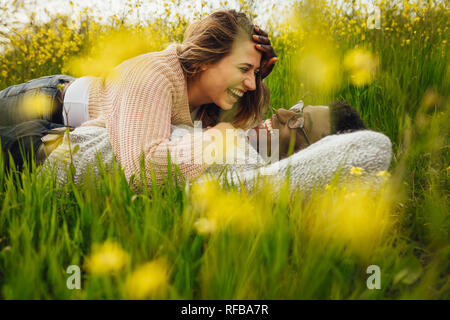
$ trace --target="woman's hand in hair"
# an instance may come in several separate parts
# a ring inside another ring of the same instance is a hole
[[[263,30],[261,30],[258,26],[254,25],[254,29],[257,35],[253,35],[253,41],[257,43],[255,48],[263,54],[262,57],[260,69],[261,77],[263,79],[269,75],[274,67],[275,64],[278,59],[276,54],[272,46],[267,33]]]

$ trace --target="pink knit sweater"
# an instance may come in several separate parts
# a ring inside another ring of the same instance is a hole
[[[179,61],[176,54],[176,44],[171,44],[163,51],[144,54],[125,61],[116,68],[115,77],[106,79],[98,78],[91,84],[89,99],[89,114],[91,119],[82,126],[99,126],[106,127],[108,132],[114,154],[124,170],[125,176],[129,179],[132,174],[136,174],[136,178],[140,178],[140,161],[142,153],[145,160],[145,168],[148,186],[151,186],[151,167],[155,173],[157,184],[161,183],[168,172],[168,151],[173,162],[177,163],[183,176],[188,179],[196,178],[206,169],[208,165],[193,159],[201,159],[202,146],[202,139],[201,135],[188,134],[179,140],[170,141],[171,125],[183,124],[193,126],[188,103],[187,84]]]

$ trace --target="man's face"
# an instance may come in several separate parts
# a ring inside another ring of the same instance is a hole
[[[260,140],[259,130],[267,130],[267,149],[270,156],[271,136],[270,131],[277,129],[279,133],[279,152],[280,158],[284,158],[288,156],[289,147],[292,138],[293,148],[293,153],[300,150],[330,134],[331,134],[330,117],[329,106],[304,106],[302,115],[297,111],[295,106],[290,109],[278,109],[276,113],[270,118],[260,123],[256,129],[258,145],[265,142]],[[304,135],[299,127],[303,121]],[[308,136],[309,144],[305,136]],[[261,134],[261,139],[265,136]]]

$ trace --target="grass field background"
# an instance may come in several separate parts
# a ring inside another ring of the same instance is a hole
[[[308,196],[300,192],[292,195],[285,189],[275,198],[267,185],[254,194],[239,193],[235,190],[226,190],[214,182],[190,188],[172,179],[160,186],[137,194],[130,187],[121,170],[103,171],[100,178],[87,178],[84,184],[57,186],[55,176],[39,175],[39,168],[7,174],[0,170],[0,299],[121,299],[126,298],[211,299],[449,299],[449,192],[450,163],[448,150],[450,67],[448,62],[450,13],[446,1],[378,1],[379,15],[368,13],[364,5],[354,1],[330,2],[298,2],[280,23],[269,21],[262,28],[268,31],[280,61],[266,81],[271,91],[271,113],[278,108],[291,106],[301,98],[308,104],[327,104],[335,99],[344,99],[357,108],[370,128],[384,133],[392,140],[394,153],[391,170],[379,174],[386,180],[381,189],[369,190],[356,183],[343,186],[332,183]],[[134,25],[115,15],[99,24],[86,10],[75,22],[65,16],[54,16],[45,24],[30,24],[6,33],[0,65],[0,89],[49,74],[104,75],[124,59],[146,52],[165,48],[168,43],[180,40],[190,19],[170,13],[176,1],[168,2],[165,14],[151,22]],[[366,284],[369,265],[378,265],[381,271],[381,289],[369,290]],[[69,265],[79,265],[81,273],[81,290],[68,290]],[[253,16],[256,2],[240,2],[242,10]],[[203,14],[209,13],[206,1]],[[1,15],[15,14],[12,9]]]

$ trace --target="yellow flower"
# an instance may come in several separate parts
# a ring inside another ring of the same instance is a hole
[[[350,171],[350,174],[360,176],[363,172],[364,169],[359,167],[352,167]]]
[[[125,285],[126,296],[131,299],[142,299],[160,297],[164,292],[168,284],[169,277],[167,263],[165,259],[160,258],[149,262],[137,268],[128,278]]]
[[[361,258],[369,259],[385,236],[391,227],[392,223],[390,216],[392,209],[392,205],[391,192],[388,185],[384,186],[383,189],[375,190],[367,186],[363,186],[356,184],[349,184],[346,189],[342,188],[338,189],[333,192],[327,192],[320,195],[320,199],[317,198],[310,202],[308,210],[302,212],[302,219],[298,221],[303,225],[307,225],[305,232],[317,239],[321,239],[324,243],[329,242],[335,244],[345,244],[346,251],[358,254]]]
[[[115,242],[108,241],[100,245],[94,245],[92,253],[87,259],[86,263],[86,267],[91,273],[100,275],[113,273],[118,271],[122,269],[129,261],[129,255]]]
[[[352,50],[347,53],[344,59],[344,65],[347,71],[350,75],[350,79],[353,84],[357,86],[361,86],[370,83],[373,79],[378,68],[379,64],[378,58],[369,51],[357,48]]]
[[[206,181],[192,186],[192,202],[196,211],[200,213],[200,218],[194,223],[194,227],[200,235],[212,234],[217,231],[225,229],[235,232],[245,233],[263,228],[265,224],[264,213],[260,203],[258,203],[245,194],[241,194],[236,191],[227,191],[221,188],[217,181]]]
[[[117,76],[115,67],[128,58],[134,57],[145,52],[157,51],[163,48],[164,44],[167,42],[162,35],[155,32],[148,27],[149,30],[142,29],[137,31],[121,30],[116,32],[112,32],[102,38],[98,39],[95,44],[87,55],[81,55],[71,59],[68,65],[69,70],[73,75],[83,76],[87,74],[95,76],[108,76],[114,79],[115,74]]]
[[[204,235],[208,235],[214,233],[216,229],[216,225],[215,221],[212,221],[206,218],[200,218],[194,223],[194,227],[199,234]]]
[[[389,177],[391,176],[389,172],[387,171],[379,171],[376,175],[380,177]]]
[[[301,71],[299,81],[313,87],[318,90],[326,92],[334,89],[340,86],[341,82],[340,62],[337,55],[333,54],[335,45],[336,44],[332,41],[317,35],[308,39],[302,44],[304,47],[303,53],[301,54],[296,62],[298,63],[298,70]],[[344,31],[342,35],[346,34]]]
[[[50,114],[53,111],[54,107],[50,96],[36,92],[31,91],[25,95],[20,105],[21,112],[29,116],[38,117],[46,114]]]

